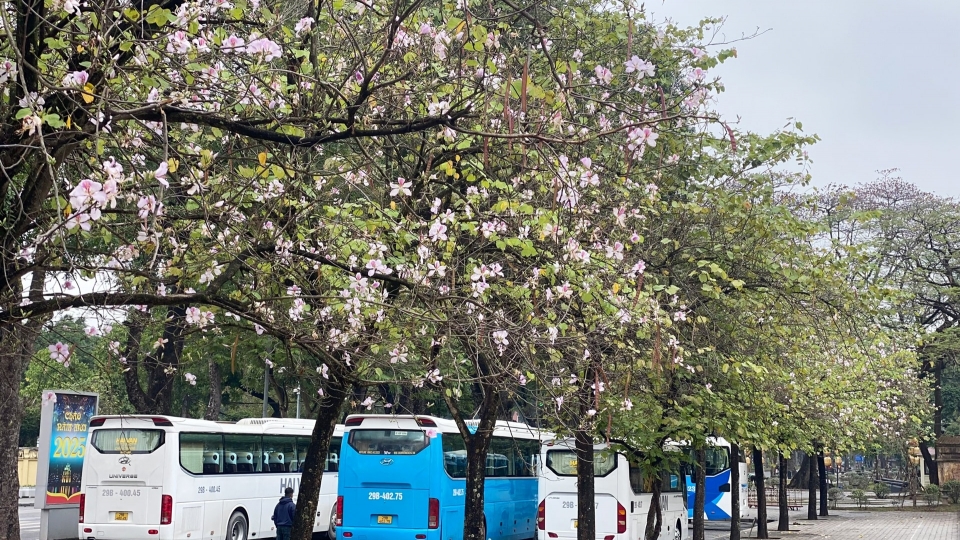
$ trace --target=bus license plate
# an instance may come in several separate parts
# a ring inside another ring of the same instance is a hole
[[[377,523],[380,524],[392,524],[392,516],[390,515],[378,515],[377,518]]]
[[[116,512],[115,511],[114,516],[115,521],[128,521],[129,516],[129,512]]]
[[[576,529],[578,528],[578,520],[574,520],[573,523],[573,528]]]

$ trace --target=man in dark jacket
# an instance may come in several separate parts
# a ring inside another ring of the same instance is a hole
[[[285,494],[279,501],[274,510],[272,518],[276,527],[277,534],[276,535],[277,540],[290,540],[295,513],[296,506],[292,499],[294,491],[292,487],[287,487],[284,492]]]

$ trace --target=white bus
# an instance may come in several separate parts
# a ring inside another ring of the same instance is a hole
[[[277,535],[271,517],[274,508],[286,487],[299,488],[301,470],[311,439],[314,420],[246,418],[234,424],[163,416],[138,416],[98,416],[91,419],[84,463],[79,529],[80,539],[154,540],[257,540]],[[327,531],[332,538],[331,513],[336,500],[340,445],[344,427],[337,425],[328,455],[314,528],[315,532]]]
[[[748,518],[748,469],[742,449],[737,457],[731,454],[731,443],[722,437],[708,437],[705,450],[705,495],[704,516],[705,520],[714,521],[730,520],[732,511],[731,478],[731,466],[738,467],[739,481],[738,486],[740,510],[740,519]],[[692,464],[696,459],[695,449],[683,443],[667,443],[688,453],[690,463],[686,467],[685,481],[687,494],[688,516],[692,519],[696,491]]]
[[[634,540],[643,539],[651,500],[654,477],[644,477],[641,469],[630,462],[625,454],[615,451],[607,445],[594,445],[596,539],[601,540]],[[577,460],[574,440],[559,440],[543,446],[540,461],[542,465],[539,482],[538,540],[565,539],[577,539]],[[683,479],[677,471],[663,471],[662,476],[660,502],[662,517],[660,540],[684,540],[687,533],[687,515]]]

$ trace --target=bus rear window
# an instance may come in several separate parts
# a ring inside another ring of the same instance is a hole
[[[572,450],[548,450],[547,455],[547,467],[552,471],[559,476],[577,476],[577,458],[576,453]],[[609,451],[594,452],[594,474],[597,476],[605,476],[611,472],[616,468],[616,453]]]
[[[350,431],[348,444],[360,454],[371,455],[414,455],[428,446],[429,442],[425,433],[420,430],[387,430],[355,429]]]
[[[106,454],[150,454],[164,444],[164,431],[160,430],[134,429],[125,429],[100,429],[93,431],[91,445],[100,452]]]

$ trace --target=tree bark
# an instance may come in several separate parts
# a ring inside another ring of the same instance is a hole
[[[705,495],[705,475],[706,453],[705,448],[701,447],[696,449],[696,463],[694,469],[695,495],[693,517],[693,540],[705,540],[704,519]]]
[[[463,528],[463,540],[487,540],[487,527],[498,528],[499,522],[488,524],[486,518],[484,510],[484,491],[486,458],[498,414],[500,394],[495,388],[486,387],[480,412],[480,422],[476,432],[465,441],[467,453],[467,470],[465,508]]]
[[[806,453],[800,461],[800,465],[799,469],[789,482],[788,487],[792,489],[803,489],[807,488],[809,475],[810,460],[808,455]]]
[[[314,523],[316,519],[318,500],[331,439],[349,390],[344,382],[337,377],[331,375],[325,394],[320,401],[311,440],[303,466],[299,489],[293,528],[291,534],[291,540],[311,540],[313,533]]]
[[[209,396],[208,403],[204,415],[204,419],[216,421],[220,417],[222,405],[222,385],[221,374],[219,366],[213,354],[208,357],[208,373],[210,381]]]
[[[778,454],[779,483],[778,496],[779,517],[778,522],[778,531],[789,531],[789,510],[787,494],[787,485],[786,472],[787,462],[781,450]]]
[[[741,503],[740,498],[740,486],[741,480],[739,474],[740,447],[735,443],[731,442],[730,477],[731,510],[730,531],[730,540],[740,540],[740,507]]]
[[[0,383],[0,415],[2,428],[0,434],[0,463],[4,464],[0,472],[0,537],[13,539],[20,538],[19,519],[19,483],[17,457],[20,427],[23,412],[20,394],[20,387],[23,375],[33,354],[36,340],[43,323],[47,318],[42,317],[22,323],[16,322],[0,326]]]
[[[4,464],[0,470],[0,538],[20,539],[19,516],[19,480],[17,460],[19,435],[23,414],[23,405],[20,394],[21,383],[35,350],[37,338],[43,326],[49,319],[48,314],[25,320],[0,325],[0,427],[0,463]],[[46,272],[36,271],[31,276],[30,297],[35,300],[41,298]],[[13,285],[13,294],[18,296],[22,290],[19,281]]]
[[[577,458],[577,499],[578,503],[577,518],[577,540],[595,540],[595,532],[596,528],[595,515],[594,455],[592,438],[589,428],[590,422],[584,414],[584,422],[588,423],[587,427],[582,425],[575,431],[575,447]],[[622,518],[618,514],[617,519]]]
[[[660,536],[663,524],[662,515],[662,510],[660,502],[661,490],[663,480],[662,476],[663,472],[657,462],[657,479],[653,484],[653,488],[651,494],[651,503],[648,510],[645,530],[644,535],[645,540],[657,540]]]
[[[810,464],[808,471],[808,481],[807,485],[808,491],[808,520],[817,520],[817,493],[818,489],[817,474],[817,469],[812,462],[811,455],[808,454],[807,460]]]
[[[765,476],[763,464],[763,453],[761,448],[755,446],[753,450],[753,456],[755,479],[755,483],[757,491],[757,539],[768,539],[769,535],[767,525],[767,518]]]
[[[939,473],[937,461],[931,453],[930,448],[926,441],[919,441],[919,447],[925,464],[929,472],[929,483],[938,485],[940,484],[939,477]]]
[[[139,360],[143,346],[141,341],[144,330],[149,321],[149,315],[138,314],[135,310],[131,310],[129,319],[124,323],[128,333],[127,343],[124,353],[128,366],[124,374],[125,385],[130,402],[138,414],[171,414],[173,403],[173,391],[184,346],[186,326],[185,318],[187,305],[175,305],[167,307],[162,337],[166,341],[160,349],[145,355]],[[146,371],[146,388],[141,383],[139,371],[141,367]]]
[[[828,485],[826,476],[825,459],[824,452],[821,448],[817,455],[817,459],[820,497],[819,516],[828,516]]]

